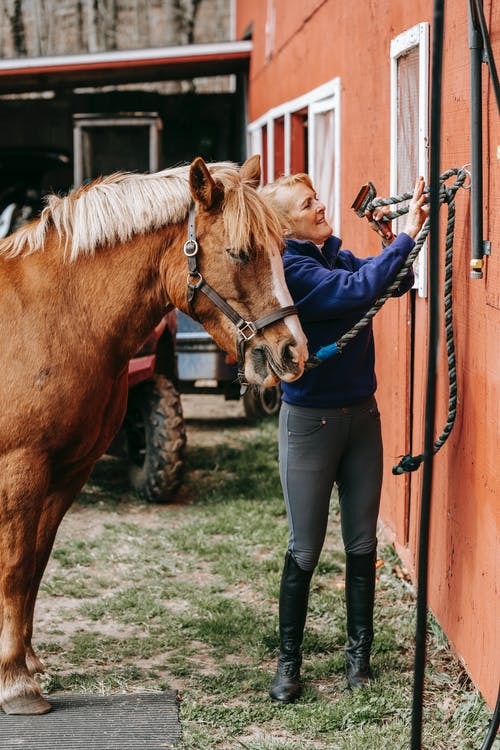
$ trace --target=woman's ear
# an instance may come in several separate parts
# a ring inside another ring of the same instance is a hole
[[[288,237],[292,236],[292,230],[289,228],[285,228],[284,231],[284,236]]]

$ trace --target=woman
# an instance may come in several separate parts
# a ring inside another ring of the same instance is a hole
[[[347,345],[340,356],[333,357],[292,383],[281,383],[283,393],[279,427],[279,466],[290,531],[281,584],[279,606],[280,654],[270,693],[272,699],[289,704],[301,694],[301,647],[307,611],[310,581],[319,559],[326,532],[330,499],[334,483],[338,484],[343,542],[346,554],[345,586],[348,642],[345,658],[347,683],[351,689],[367,686],[372,678],[370,653],[373,637],[373,616],[377,538],[376,531],[382,480],[382,447],[380,417],[374,395],[376,386],[373,331],[370,323]],[[308,174],[281,177],[260,192],[279,214],[287,241],[283,258],[285,275],[312,353],[335,341],[361,318],[399,272],[428,213],[422,177],[417,180],[403,232],[394,238],[389,222],[380,222],[389,209],[385,207],[366,214],[371,226],[380,234],[384,248],[379,256],[360,259],[347,250],[340,250],[341,240],[334,236]],[[411,289],[414,275],[410,270],[394,295],[398,296]]]

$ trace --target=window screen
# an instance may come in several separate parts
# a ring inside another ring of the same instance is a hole
[[[419,135],[419,49],[416,47],[398,58],[397,124],[397,182],[396,187],[397,193],[407,192],[413,189],[415,179],[418,175],[419,165],[418,157]]]
[[[407,30],[391,41],[391,195],[412,192],[416,178],[420,175],[427,179],[428,145],[428,110],[429,24],[421,23]],[[425,242],[414,265],[415,281],[419,296],[426,296],[426,270],[427,250]],[[401,232],[407,219],[403,217],[393,223],[396,232]]]

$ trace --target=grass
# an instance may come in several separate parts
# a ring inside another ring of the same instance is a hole
[[[239,424],[226,428],[222,441],[190,446],[185,484],[178,503],[167,506],[146,506],[128,491],[120,461],[102,460],[61,527],[39,600],[44,623],[36,647],[49,668],[43,687],[46,691],[101,692],[177,689],[181,697],[180,712],[185,750],[245,749],[256,750],[401,750],[410,746],[415,601],[412,587],[394,573],[398,558],[390,546],[378,550],[383,563],[378,572],[373,667],[377,680],[369,691],[351,693],[344,688],[343,651],[346,636],[343,585],[344,558],[339,533],[338,506],[333,500],[327,542],[313,582],[304,650],[305,693],[299,702],[289,706],[273,705],[267,693],[274,669],[277,649],[277,597],[288,530],[277,473],[276,421],[272,420],[253,430],[251,439],[245,437]],[[430,616],[423,747],[435,750],[479,750],[486,732],[490,714],[450,649],[438,624]]]

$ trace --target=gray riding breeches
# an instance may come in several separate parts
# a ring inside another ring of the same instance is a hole
[[[330,501],[334,483],[338,485],[343,544],[346,552],[359,555],[372,552],[377,546],[376,532],[382,481],[383,455],[380,416],[375,398],[371,397],[360,404],[343,408],[309,408],[282,403],[279,422],[279,466],[290,531],[289,549],[302,569],[313,570],[318,562],[327,529]]]

